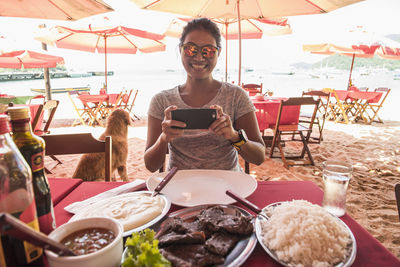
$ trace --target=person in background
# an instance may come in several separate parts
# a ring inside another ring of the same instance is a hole
[[[144,157],[146,168],[153,172],[163,166],[167,153],[169,153],[169,160],[168,169],[176,166],[180,169],[215,169],[241,171],[238,159],[238,154],[248,162],[259,165],[265,161],[265,146],[259,130],[255,113],[255,109],[249,97],[243,89],[233,84],[218,81],[213,78],[212,72],[216,65],[221,49],[221,34],[215,23],[206,18],[200,18],[191,20],[184,29],[181,36],[179,45],[182,63],[187,73],[186,82],[171,89],[162,91],[153,96],[148,112],[148,123],[147,142]],[[212,108],[217,110],[217,118],[211,125],[208,130],[191,130],[179,129],[173,127],[186,127],[185,123],[171,119],[171,110],[190,108]]]

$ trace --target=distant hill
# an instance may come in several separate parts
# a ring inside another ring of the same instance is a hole
[[[313,65],[313,64],[308,63],[304,62],[300,62],[292,64],[290,66],[295,68],[302,69],[311,69]]]
[[[400,34],[392,34],[384,36],[395,41],[400,42]]]

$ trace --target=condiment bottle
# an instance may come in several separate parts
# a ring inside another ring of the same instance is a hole
[[[32,171],[33,187],[35,195],[35,199],[40,231],[46,234],[48,234],[56,228],[54,213],[49,184],[44,171],[44,161],[45,143],[43,139],[33,134],[30,122],[30,113],[28,107],[12,107],[7,110],[11,120],[13,136],[13,140],[28,163]]]
[[[39,225],[37,217],[32,184],[32,177],[30,168],[10,136],[9,121],[7,115],[0,115],[0,212],[5,212],[9,213],[23,222],[35,230],[39,231]],[[0,235],[0,266],[13,267],[28,266],[33,267],[40,266],[44,266],[43,261],[43,250],[27,242],[21,241],[12,237],[4,235]]]

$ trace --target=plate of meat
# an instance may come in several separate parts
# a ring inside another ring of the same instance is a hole
[[[253,216],[245,210],[231,205],[199,205],[199,206],[187,208],[171,213],[170,215],[151,227],[157,232],[156,237],[159,241],[159,248],[162,255],[171,262],[173,266],[210,266],[229,267],[242,265],[251,254],[257,243],[257,239],[254,231],[253,222]]]

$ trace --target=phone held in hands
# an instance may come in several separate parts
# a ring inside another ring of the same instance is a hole
[[[171,111],[171,116],[172,120],[180,121],[186,123],[186,127],[182,129],[208,129],[212,123],[217,117],[216,109],[179,109]],[[176,128],[181,128],[179,127],[173,127]]]

